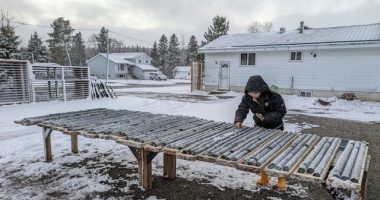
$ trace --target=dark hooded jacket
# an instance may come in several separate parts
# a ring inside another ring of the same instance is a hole
[[[245,94],[242,99],[242,101],[239,105],[236,111],[235,116],[235,122],[243,122],[248,114],[250,109],[254,115],[253,118],[256,125],[266,128],[273,128],[283,129],[283,123],[282,119],[285,115],[287,111],[286,110],[285,104],[281,95],[270,90],[267,84],[262,77],[257,75],[250,77],[247,83],[245,90]],[[258,103],[254,102],[251,96],[247,94],[250,92],[260,92],[260,95],[258,99]],[[255,114],[257,113],[262,114],[265,120],[260,120]]]

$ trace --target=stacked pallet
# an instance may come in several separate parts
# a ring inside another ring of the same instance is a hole
[[[93,79],[91,79],[91,97],[92,99],[107,98],[117,98],[117,97],[112,87],[103,82],[99,80]]]

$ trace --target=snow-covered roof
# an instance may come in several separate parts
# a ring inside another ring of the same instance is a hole
[[[186,72],[190,71],[191,67],[189,66],[177,66],[172,70],[175,71],[185,71]]]
[[[153,70],[157,71],[159,70],[155,67],[151,65],[141,64],[132,64],[139,68],[143,70]]]
[[[142,52],[135,52],[131,53],[109,53],[108,58],[109,56],[110,61],[111,61],[118,64],[135,64],[127,60],[130,59],[147,59],[151,60],[151,59],[146,53]],[[98,55],[85,62],[87,62],[91,61],[93,59],[98,56],[102,56],[106,58],[107,58],[107,54],[105,53],[99,53]]]
[[[299,30],[294,30],[286,31],[282,33],[278,32],[252,33],[234,34],[221,36],[208,44],[199,49],[200,52],[206,52],[216,50],[222,50],[247,48],[251,47],[256,48],[262,48],[282,46],[305,45],[312,45],[316,46],[321,45],[348,44],[360,44],[365,43],[370,44],[375,43],[380,44],[380,23],[376,23],[374,24],[347,26],[336,27],[318,28],[306,29],[301,34]]]
[[[62,67],[62,66],[56,63],[32,63],[31,65],[33,68],[33,66],[48,67]]]

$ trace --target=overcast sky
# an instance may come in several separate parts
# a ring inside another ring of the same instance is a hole
[[[187,45],[189,36],[196,35],[198,42],[204,40],[203,34],[211,23],[213,16],[219,15],[227,17],[230,22],[230,33],[242,33],[247,32],[247,28],[252,21],[273,22],[275,31],[284,26],[288,30],[295,29],[299,26],[299,22],[303,20],[307,26],[316,27],[324,27],[376,23],[380,23],[380,0],[251,0],[0,0],[0,9],[18,21],[33,24],[50,25],[55,18],[62,17],[69,19],[73,28],[80,28],[99,29],[103,26],[111,30],[134,38],[112,36],[122,40],[127,44],[149,46],[163,34],[170,35],[175,32],[181,42],[184,37]],[[28,41],[32,32],[37,31],[44,39],[48,38],[47,33],[53,31],[49,28],[30,26],[17,25],[17,34],[21,36],[24,44]],[[98,32],[90,31],[81,31],[86,40],[89,35]],[[144,41],[132,39],[137,38]]]

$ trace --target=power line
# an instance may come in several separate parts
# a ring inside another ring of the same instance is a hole
[[[151,42],[144,40],[129,36],[119,33],[109,30],[109,32],[120,36],[132,39],[143,42],[147,44],[152,45],[152,42]]]
[[[132,39],[136,41],[139,41],[149,45],[153,45],[151,44],[153,43],[145,40],[130,36],[113,31],[109,30],[109,32],[122,37]],[[12,22],[21,25],[28,26],[32,26],[44,28],[52,28],[51,26],[36,24],[32,24],[18,21],[14,21]],[[87,31],[98,31],[101,29],[97,29],[79,28],[74,28],[74,30]]]

